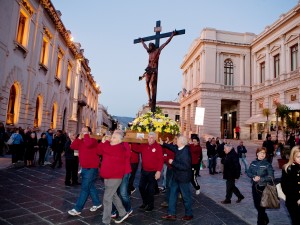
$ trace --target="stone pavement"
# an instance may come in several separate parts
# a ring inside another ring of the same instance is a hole
[[[80,216],[74,217],[67,214],[68,210],[73,208],[80,190],[80,186],[65,187],[64,182],[64,178],[65,172],[63,168],[53,170],[47,166],[43,167],[25,168],[6,168],[10,163],[10,158],[0,158],[0,200],[0,225],[25,225],[62,224],[66,225],[101,224],[102,213],[102,209],[93,213],[88,210],[92,205],[90,200],[86,203],[85,208]],[[234,196],[230,205],[223,205],[219,202],[225,198],[225,182],[222,178],[221,174],[213,175],[209,175],[207,169],[202,169],[199,180],[201,187],[201,193],[198,197],[193,193],[193,205],[194,219],[188,222],[185,222],[178,219],[174,222],[164,221],[159,218],[166,213],[166,209],[159,206],[163,199],[162,193],[155,197],[155,210],[151,212],[147,213],[141,211],[137,208],[141,203],[140,193],[136,191],[131,198],[134,212],[123,224],[134,225],[136,224],[141,225],[179,224],[192,225],[237,225],[256,224],[256,211],[253,205],[251,193],[251,185],[250,180],[246,175],[242,175],[237,184],[245,198],[241,203],[237,204]],[[267,210],[270,220],[270,225],[286,225],[291,224],[283,202],[279,210]],[[257,145],[250,142],[244,142],[248,150],[247,158],[249,164],[254,158]],[[184,209],[181,200],[177,207],[177,217],[180,218],[184,215]],[[103,193],[103,183],[99,179],[97,186],[102,200]],[[276,177],[280,177],[281,173],[274,158],[274,168],[276,173]],[[136,187],[138,186],[139,174],[136,179]],[[236,140],[232,143],[236,145]]]

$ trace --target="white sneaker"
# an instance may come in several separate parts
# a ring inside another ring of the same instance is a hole
[[[199,195],[200,193],[200,189],[198,190],[196,190],[196,195]]]
[[[78,172],[78,174],[81,174],[82,170],[80,169]]]
[[[96,211],[103,206],[102,205],[101,203],[99,206],[92,206],[90,209],[91,212],[95,212]]]
[[[69,210],[68,213],[69,214],[73,216],[76,216],[81,214],[81,212],[76,211],[78,210],[73,209],[71,210]]]
[[[115,224],[116,222],[117,224],[121,223],[126,219],[128,218],[129,214],[127,213],[122,217],[118,219],[120,220],[115,220]]]
[[[128,215],[128,216],[132,214],[133,213],[133,209],[131,209],[128,213],[127,211]]]

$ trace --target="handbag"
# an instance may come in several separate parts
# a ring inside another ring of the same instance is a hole
[[[283,191],[282,190],[281,183],[278,183],[276,186],[278,197],[283,200],[286,201],[286,197]]]
[[[273,184],[274,185],[267,184],[264,190],[263,189],[260,205],[262,207],[272,209],[276,209],[280,208],[280,200],[279,200],[275,184],[274,183],[273,179],[272,178]]]
[[[6,142],[8,145],[12,145],[13,144],[15,135],[13,134],[12,134],[7,142]]]

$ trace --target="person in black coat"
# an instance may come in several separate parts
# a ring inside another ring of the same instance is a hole
[[[243,198],[244,200],[244,196],[240,193],[239,189],[235,186],[235,179],[238,179],[240,176],[241,168],[238,155],[235,151],[233,147],[229,145],[225,145],[224,147],[224,151],[226,155],[224,161],[224,168],[223,177],[226,181],[226,197],[224,201],[221,201],[222,204],[230,204],[231,202],[232,193],[234,193],[238,198],[237,203],[240,203]]]
[[[282,173],[281,182],[282,190],[286,196],[286,206],[290,215],[292,222],[293,225],[299,225],[300,223],[300,148],[299,146],[295,146],[291,151],[290,155],[289,162],[283,166]]]
[[[162,217],[162,219],[171,220],[176,220],[176,206],[179,192],[181,192],[184,204],[185,210],[185,216],[182,217],[182,220],[191,220],[193,217],[191,205],[192,203],[190,185],[192,174],[192,162],[191,155],[186,137],[182,136],[179,136],[177,143],[178,146],[169,144],[163,143],[160,138],[160,144],[162,144],[162,147],[169,149],[175,153],[175,157],[174,160],[169,158],[169,162],[172,167],[173,171],[173,177],[172,177],[170,193],[168,208],[168,214]]]
[[[208,162],[209,174],[214,175],[212,174],[216,174],[216,163],[217,155],[216,142],[214,138],[212,138],[210,143],[211,144],[207,145],[207,152]]]
[[[267,159],[270,164],[272,164],[273,159],[275,150],[273,141],[271,139],[271,135],[269,134],[267,134],[266,139],[263,143],[263,146],[261,147],[265,147],[267,150]]]
[[[45,165],[44,164],[45,154],[48,147],[48,142],[46,137],[46,133],[42,133],[41,136],[41,137],[38,141],[39,153],[39,157],[38,164],[41,166]]]
[[[55,138],[53,139],[52,148],[54,153],[53,158],[54,158],[54,162],[50,166],[53,170],[58,162],[58,168],[61,168],[62,166],[62,164],[61,155],[64,149],[65,145],[65,137],[62,131],[63,130],[57,130],[57,132]]]
[[[66,141],[64,149],[65,151],[65,166],[66,170],[65,183],[66,186],[77,185],[81,184],[78,181],[78,169],[79,161],[78,156],[75,156],[74,154],[74,150],[70,148],[71,143],[77,138],[78,138],[79,135],[75,136],[75,134],[70,134],[70,138],[69,136],[66,137]],[[72,179],[72,184],[71,182]]]

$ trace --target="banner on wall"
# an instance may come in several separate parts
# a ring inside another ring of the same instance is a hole
[[[205,108],[201,107],[196,107],[195,118],[195,125],[203,125],[204,121]]]

